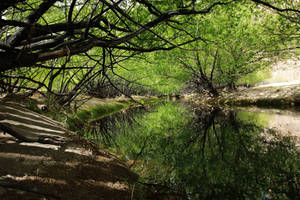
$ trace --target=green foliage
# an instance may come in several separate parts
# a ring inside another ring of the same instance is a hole
[[[121,110],[126,108],[134,104],[130,102],[116,102],[112,104],[98,105],[94,107],[92,107],[86,110],[80,110],[76,115],[79,119],[85,122],[91,122],[100,119],[104,117],[120,111]]]
[[[44,98],[45,99],[44,102],[47,107],[47,112],[44,114],[53,119],[61,122],[65,122],[67,118],[67,113],[71,113],[70,107],[66,107],[66,106],[60,104],[59,99],[57,96],[53,95],[54,94],[47,93]]]
[[[125,160],[134,160],[133,167],[141,176],[141,182],[147,182],[160,185],[164,185],[170,189],[187,194],[189,199],[205,199],[209,198],[216,199],[260,199],[262,193],[271,189],[273,199],[287,199],[286,192],[296,189],[289,185],[288,179],[292,179],[299,184],[300,157],[292,138],[281,136],[274,132],[265,129],[269,117],[244,112],[240,113],[229,112],[216,114],[214,110],[196,109],[193,115],[189,114],[190,109],[173,103],[168,103],[157,107],[151,113],[135,116],[135,124],[123,123],[117,124],[113,138],[117,145],[110,149],[123,156]],[[266,139],[262,132],[268,135]]]
[[[139,103],[130,101],[121,101],[109,103],[102,104],[84,109],[66,117],[66,123],[69,129],[75,132],[79,135],[87,139],[91,139],[101,143],[103,147],[109,146],[115,144],[114,137],[115,134],[111,132],[113,128],[113,125],[122,122],[126,119],[126,115],[130,115],[134,110],[145,111],[147,107],[151,106],[160,102],[164,99],[140,99]],[[144,108],[139,104],[143,104]],[[121,127],[120,130],[124,130]]]
[[[79,119],[85,122],[89,123],[103,118],[114,114],[115,113],[119,112],[122,110],[127,109],[132,106],[138,106],[138,103],[145,105],[154,104],[162,101],[162,99],[141,99],[136,102],[130,101],[129,100],[125,101],[118,101],[111,103],[100,104],[96,106],[89,107],[89,108],[78,111],[74,117]]]
[[[253,85],[261,82],[270,78],[271,76],[271,70],[267,68],[268,69],[263,69],[256,72],[250,73],[244,76],[237,80],[237,84],[240,84],[245,83]]]
[[[274,30],[280,25],[282,18],[272,12],[263,12],[253,4],[241,3],[235,3],[233,5],[216,9],[208,15],[195,17],[194,21],[187,23],[185,29],[193,33],[195,38],[200,36],[203,39],[185,46],[183,50],[161,51],[153,53],[155,55],[147,57],[149,64],[155,66],[155,70],[144,70],[143,76],[155,83],[159,82],[160,89],[169,88],[165,91],[175,91],[180,89],[195,74],[200,73],[199,68],[201,68],[205,75],[209,80],[211,71],[213,70],[213,84],[245,83],[254,84],[268,78],[269,77],[268,66],[273,63],[274,57],[279,57],[278,50],[284,47],[286,40],[284,40],[278,35],[274,34]],[[134,65],[141,69],[144,65],[143,61],[131,65]],[[194,48],[198,52],[185,50]],[[163,77],[165,81],[158,80],[158,77]],[[286,53],[281,54],[286,56]],[[151,74],[155,75],[152,78]],[[177,79],[177,81],[171,79]]]
[[[241,121],[242,123],[247,124],[247,123],[256,125],[256,126],[268,128],[269,127],[269,123],[272,119],[272,115],[265,113],[257,113],[246,111],[239,111],[237,114],[236,119]]]
[[[30,110],[41,114],[42,113],[40,109],[38,107],[36,102],[30,101],[26,104],[26,108],[28,108]]]
[[[119,68],[116,72],[121,76],[128,80],[133,80],[136,85],[142,85],[145,89],[153,92],[154,93],[159,93],[168,94],[178,92],[182,88],[189,77],[185,70],[170,61],[169,57],[171,57],[174,51],[167,52],[161,51],[157,53],[149,53],[141,58],[133,59],[127,61],[122,64],[125,68]]]
[[[141,149],[148,154],[144,155],[146,160],[151,160],[158,153],[154,147],[162,145],[164,146],[168,139],[172,139],[173,140],[181,134],[181,129],[186,126],[189,121],[189,117],[186,117],[186,110],[182,107],[177,107],[172,103],[168,103],[163,106],[154,107],[154,111],[141,117],[142,116],[137,116],[134,121],[137,121],[138,125],[131,127],[127,124],[119,124],[118,129],[123,129],[125,132],[118,137],[117,136],[116,141],[122,148],[121,154],[130,157],[127,159],[134,159],[139,153]]]
[[[16,83],[17,88],[22,89],[30,88],[42,91],[50,90],[60,93],[82,93],[87,92],[89,84],[94,81],[98,81],[105,85],[111,83],[103,80],[109,78],[113,80],[128,79],[127,85],[134,85],[139,86],[136,93],[141,94],[143,90],[152,93],[176,93],[182,88],[202,69],[204,76],[209,77],[212,71],[212,83],[221,85],[239,82],[255,83],[267,77],[263,72],[260,76],[256,72],[265,68],[273,62],[273,58],[286,58],[294,55],[281,49],[292,49],[298,45],[299,25],[297,12],[284,12],[279,15],[267,6],[258,6],[251,1],[222,1],[229,4],[214,7],[205,15],[200,14],[184,13],[199,10],[204,11],[218,1],[214,0],[195,1],[191,0],[153,1],[131,1],[109,2],[110,6],[102,1],[76,1],[72,15],[69,19],[72,1],[58,1],[33,24],[22,36],[16,50],[24,49],[23,53],[34,54],[38,57],[54,53],[53,58],[49,55],[44,63],[38,62],[39,68],[30,67],[10,72],[11,81],[4,79],[2,85]],[[24,19],[30,15],[44,0],[30,0],[7,9],[3,14],[6,25],[0,33],[4,44],[23,25]],[[299,4],[292,1],[270,1],[280,8],[290,7],[298,10]],[[38,26],[44,27],[48,26],[61,31],[46,32],[44,36],[34,32]],[[63,50],[63,48],[77,52],[60,59],[60,55],[55,55],[56,50]],[[182,62],[192,67],[192,71],[182,67]],[[170,18],[166,17],[171,13],[183,12]],[[72,31],[72,25],[77,26]],[[15,79],[23,80],[18,83]],[[293,53],[300,53],[296,49]],[[70,101],[75,98],[69,97]]]

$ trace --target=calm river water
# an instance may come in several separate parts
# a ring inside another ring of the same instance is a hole
[[[223,110],[211,107],[202,107],[183,103],[167,102],[146,109],[138,108],[124,111],[96,122],[99,128],[93,132],[95,138],[129,164],[131,168],[141,176],[140,183],[150,186],[158,193],[177,199],[286,199],[300,199],[300,158],[298,137],[300,136],[300,113],[296,111],[264,110],[256,108],[232,109]]]

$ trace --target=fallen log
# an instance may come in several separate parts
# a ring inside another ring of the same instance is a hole
[[[30,142],[35,142],[57,144],[64,143],[69,141],[68,135],[70,135],[70,131],[63,126],[62,124],[47,117],[34,112],[27,109],[23,106],[21,104],[4,102],[0,102],[0,129],[13,136],[21,141]]]

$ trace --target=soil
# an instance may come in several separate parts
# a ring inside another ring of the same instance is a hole
[[[284,108],[289,108],[297,106],[300,106],[300,84],[295,84],[295,82],[290,83],[272,84],[261,86],[250,88],[238,88],[238,90],[234,92],[229,93],[225,91],[222,96],[218,99],[218,103],[222,105],[243,106],[257,106],[261,107]]]
[[[235,92],[225,92],[224,91],[223,96],[227,98],[244,98],[242,99],[249,98],[253,99],[270,98],[291,98],[300,97],[300,85],[299,83],[294,81],[295,82],[277,83],[259,86],[258,87],[246,88],[241,87]]]
[[[99,150],[97,151],[92,151],[87,148],[79,148],[77,143],[75,147],[69,147],[63,150],[59,146],[35,143],[27,143],[8,142],[0,144],[0,160],[1,164],[0,179],[0,199],[70,199],[74,200],[89,199],[131,199],[131,195],[134,194],[133,186],[139,177],[132,172],[120,161],[115,157],[107,152]]]
[[[223,92],[223,102],[227,101],[229,105],[238,105],[243,106],[254,105],[262,107],[266,107],[285,108],[291,107],[300,106],[300,72],[299,68],[300,64],[300,57],[294,57],[296,58],[280,61],[273,65],[271,75],[269,79],[265,80],[257,87],[245,88],[241,87],[237,89],[239,90],[231,93]]]
[[[12,103],[5,103],[0,101],[0,123],[2,131],[0,129],[0,199],[9,200],[13,200],[18,199],[27,200],[44,199],[55,200],[59,199],[66,200],[78,200],[87,199],[91,200],[108,199],[138,199],[139,192],[134,188],[138,179],[138,175],[134,173],[122,162],[115,156],[89,141],[83,140],[65,128],[61,124],[29,110],[20,105]],[[49,138],[55,136],[56,139],[58,133],[65,139],[48,143],[48,140],[40,140],[41,136]],[[20,139],[18,134],[25,137]],[[25,143],[23,139],[29,139]],[[12,133],[9,136],[6,132]]]

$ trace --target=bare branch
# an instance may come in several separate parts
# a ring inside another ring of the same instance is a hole
[[[41,18],[44,13],[52,6],[54,5],[54,3],[58,0],[46,0],[41,3],[39,7],[35,10],[26,18],[25,23],[33,24],[37,22],[39,18]],[[19,30],[17,30],[15,34],[14,34],[9,38],[8,43],[11,46],[15,46],[17,45],[29,35],[25,33],[29,30],[25,28],[19,28]]]
[[[300,10],[295,9],[291,8],[280,8],[269,3],[265,1],[259,0],[250,0],[256,3],[260,4],[272,9],[277,11],[280,12],[294,12],[300,14]]]

